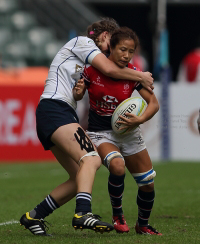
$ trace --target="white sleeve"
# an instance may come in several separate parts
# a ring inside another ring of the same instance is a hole
[[[71,50],[71,52],[75,54],[80,60],[86,64],[89,62],[90,63],[91,63],[93,59],[97,54],[101,53],[100,49],[97,47],[93,40],[87,37],[79,36],[77,38],[73,47]]]
[[[101,53],[102,52],[98,50],[94,50],[93,52],[89,54],[88,59],[88,63],[91,64],[92,64],[92,61],[97,54]]]

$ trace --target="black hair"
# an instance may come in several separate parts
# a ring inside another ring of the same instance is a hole
[[[135,51],[139,44],[139,39],[137,35],[134,31],[127,27],[122,27],[117,29],[116,29],[112,35],[111,38],[110,42],[110,46],[113,50],[115,48],[117,44],[120,44],[118,43],[122,40],[125,40],[130,39],[134,41],[135,47]]]

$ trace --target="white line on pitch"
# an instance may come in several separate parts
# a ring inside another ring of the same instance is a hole
[[[1,223],[0,222],[0,226],[5,225],[9,225],[19,223],[19,221],[13,220],[9,221]]]

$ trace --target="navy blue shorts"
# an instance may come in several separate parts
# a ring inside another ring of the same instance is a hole
[[[38,137],[43,146],[45,150],[49,150],[50,148],[51,147],[55,145],[51,140],[50,138],[54,131],[55,131],[61,126],[72,123],[79,123],[79,120],[77,115],[74,109],[69,105],[65,102],[59,100],[51,99],[42,99],[38,105],[36,111],[36,128]]]

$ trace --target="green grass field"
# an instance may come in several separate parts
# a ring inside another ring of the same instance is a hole
[[[30,211],[48,195],[54,187],[66,180],[68,176],[58,163],[20,164],[0,164],[0,244],[58,244],[98,244],[102,243],[113,244],[120,243],[127,244],[131,243],[166,244],[200,243],[200,234],[199,230],[200,216],[200,164],[196,163],[185,163],[176,162],[172,163],[155,163],[154,168],[157,173],[155,180],[155,186],[156,194],[155,203],[149,223],[158,230],[163,233],[163,236],[147,236],[135,235],[134,227],[137,217],[137,209],[136,202],[137,186],[128,172],[126,176],[123,203],[124,214],[131,229],[128,234],[118,234],[114,231],[102,234],[87,230],[82,231],[73,229],[71,222],[74,213],[75,203],[75,199],[58,209],[51,215],[46,218],[52,225],[48,231],[54,235],[51,237],[41,237],[32,235],[30,232],[19,225],[19,219],[26,211]],[[108,171],[102,166],[97,173],[93,190],[92,208],[94,213],[99,214],[104,221],[111,222],[111,208],[107,188],[107,183]]]

